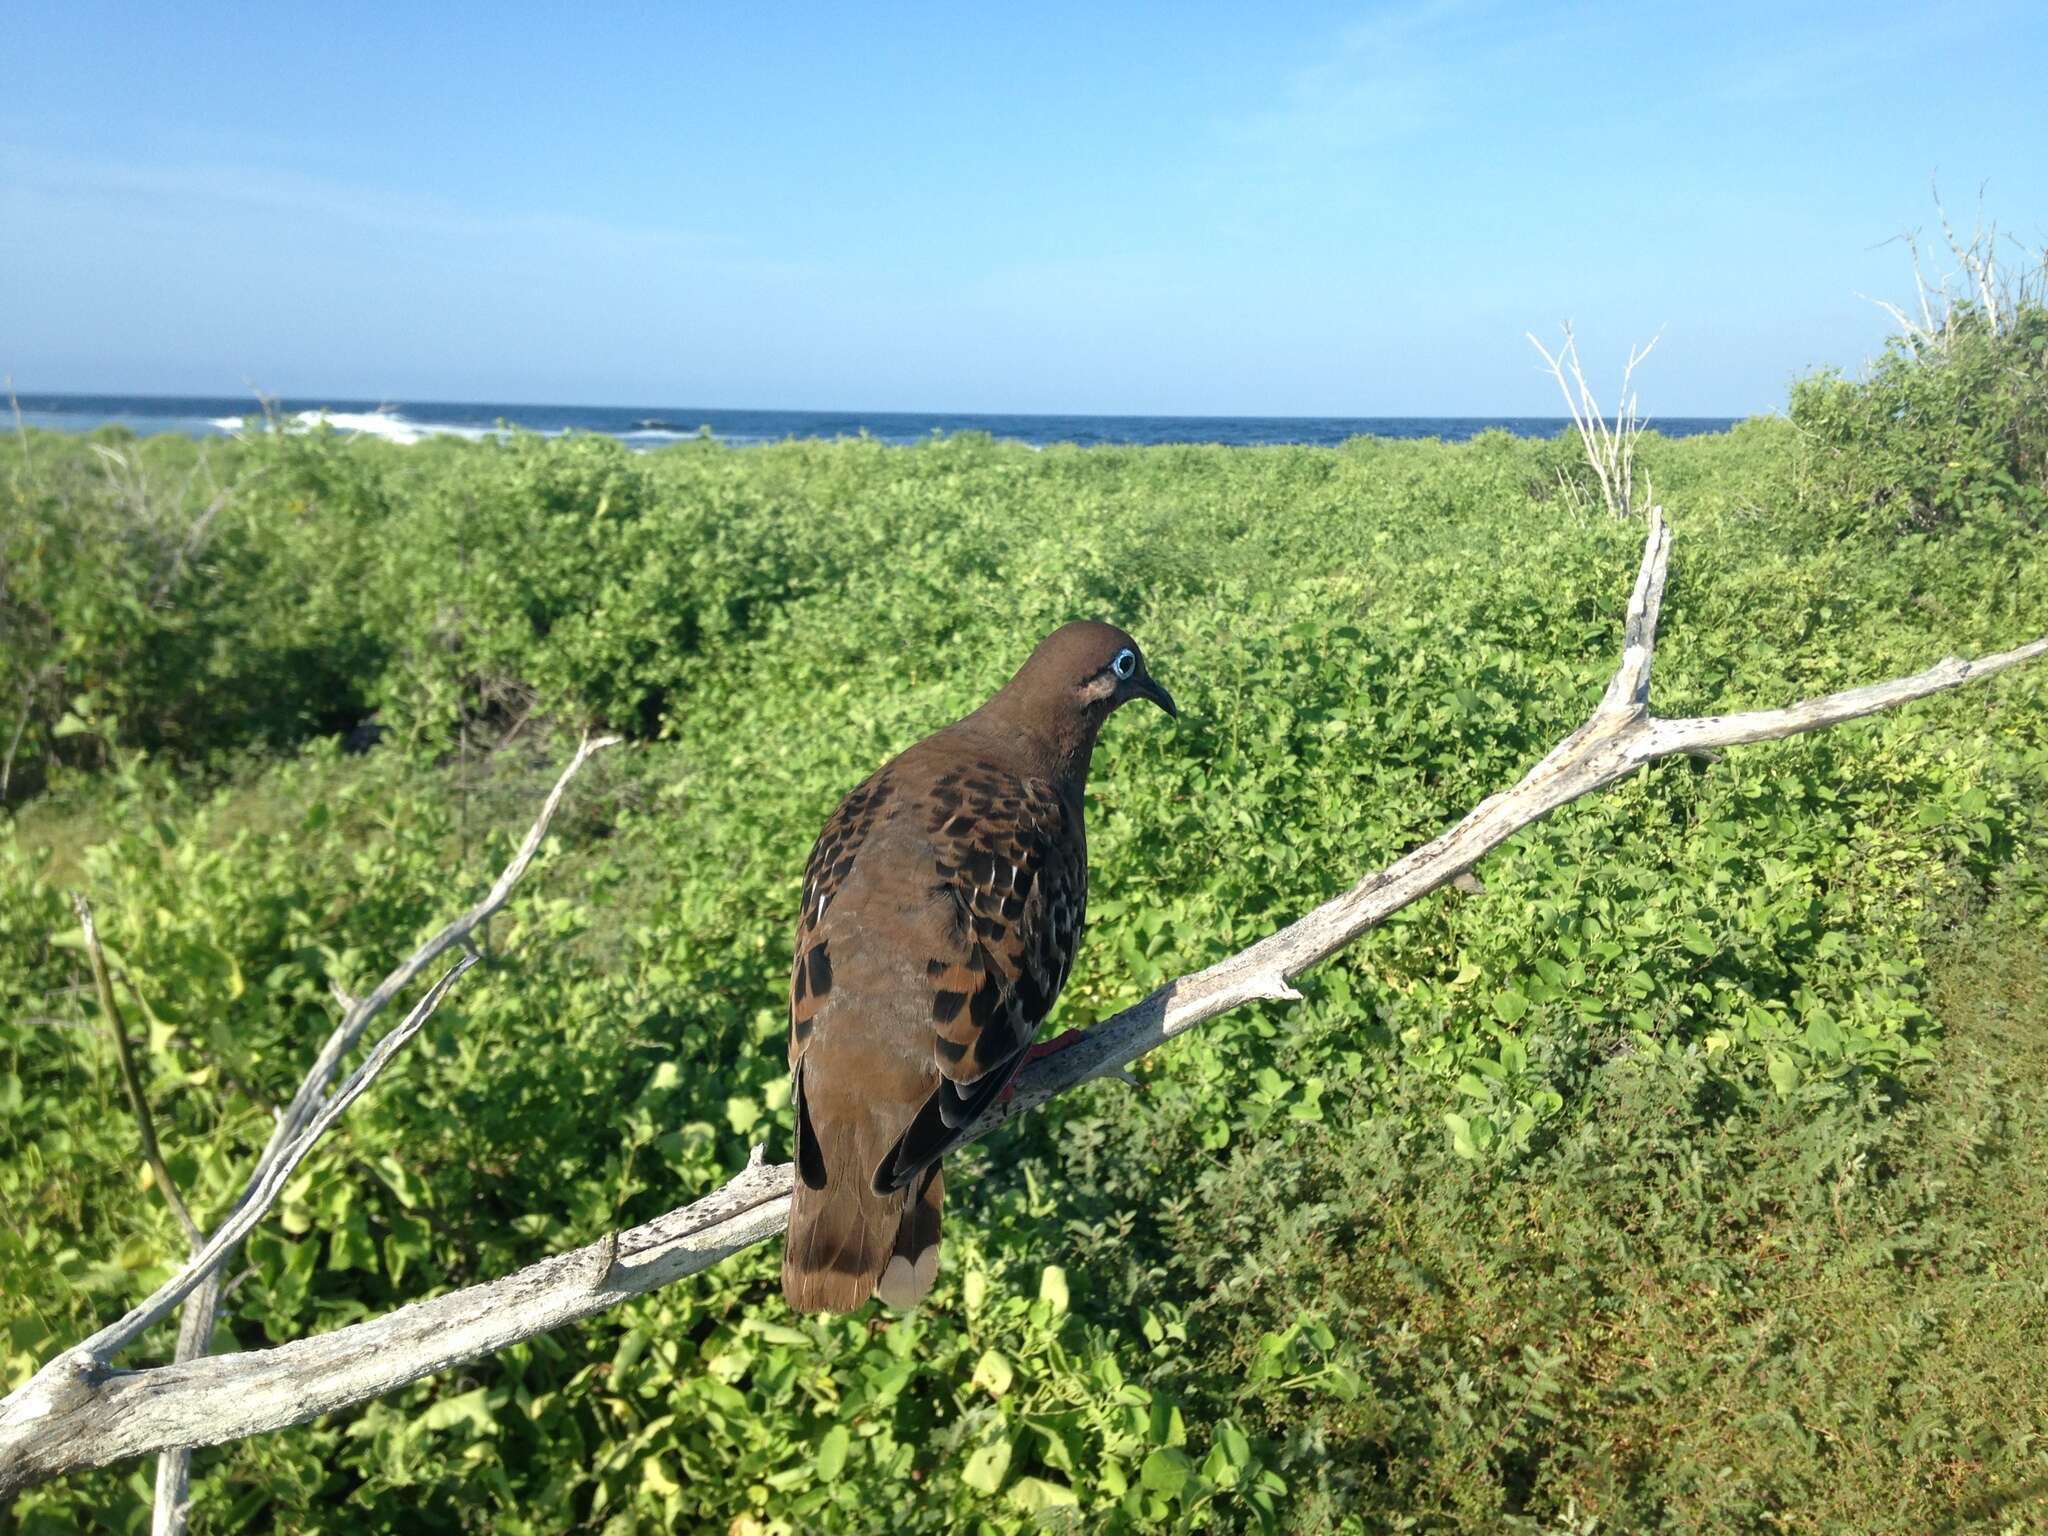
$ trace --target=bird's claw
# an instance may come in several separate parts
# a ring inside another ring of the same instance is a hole
[[[1027,1050],[1019,1069],[1057,1053],[1085,1039],[1085,1033],[1077,1029],[1068,1029],[1052,1040],[1031,1045]],[[1009,1103],[1015,1092],[1014,1076],[1010,1083],[1006,1084],[1000,1097],[1000,1102]]]
[[[1079,1029],[1068,1029],[1051,1041],[1034,1044],[1027,1049],[1024,1059],[1024,1065],[1046,1058],[1082,1041],[1086,1036]]]

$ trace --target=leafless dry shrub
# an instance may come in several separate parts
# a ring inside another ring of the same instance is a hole
[[[1911,261],[1915,287],[1912,312],[1896,303],[1863,295],[1892,318],[1908,351],[1916,358],[1946,358],[1963,323],[1981,323],[1995,339],[2007,334],[2023,308],[2048,303],[2048,246],[2037,251],[1984,217],[1982,187],[1968,238],[1958,235],[1935,185],[1932,195],[1943,244],[1953,268],[1929,277],[1920,230],[1908,230],[1895,238],[1906,246]],[[2009,259],[2001,266],[2002,250]]]
[[[1618,519],[1632,516],[1654,503],[1654,493],[1646,474],[1640,497],[1636,488],[1635,457],[1637,443],[1648,422],[1639,413],[1639,398],[1633,387],[1633,373],[1655,348],[1658,336],[1639,348],[1632,348],[1625,368],[1614,419],[1611,424],[1598,404],[1582,368],[1572,324],[1563,324],[1563,342],[1554,354],[1531,333],[1525,333],[1559,386],[1600,489],[1607,514]],[[1590,510],[1584,491],[1560,471],[1560,486],[1568,505],[1579,514]]]

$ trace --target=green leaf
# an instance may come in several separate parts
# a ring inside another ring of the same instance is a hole
[[[762,1108],[758,1100],[745,1096],[728,1097],[726,1105],[727,1120],[736,1134],[746,1135],[761,1118]]]
[[[489,1389],[478,1388],[471,1391],[435,1402],[413,1420],[412,1429],[423,1432],[439,1432],[462,1424],[478,1437],[495,1434],[495,1424],[488,1401]]]
[[[1526,996],[1516,989],[1508,988],[1498,993],[1494,1000],[1494,1012],[1502,1022],[1513,1023],[1525,1016],[1529,1008],[1529,1002]]]
[[[1011,1447],[1007,1438],[978,1449],[970,1458],[962,1474],[962,1480],[967,1486],[985,1494],[994,1494],[1002,1483],[1011,1459]]]
[[[358,1216],[330,1233],[328,1267],[332,1270],[358,1270],[376,1272],[378,1260],[378,1250],[363,1224],[362,1217]]]
[[[1055,1508],[1077,1507],[1080,1498],[1069,1485],[1029,1476],[1019,1480],[1010,1490],[1009,1500],[1028,1514]]]
[[[1171,1498],[1178,1497],[1195,1477],[1195,1467],[1190,1457],[1182,1450],[1172,1447],[1161,1447],[1150,1453],[1141,1467],[1140,1482],[1143,1487]]]
[[[1047,1303],[1055,1315],[1062,1314],[1068,1310],[1070,1299],[1066,1272],[1061,1266],[1047,1266],[1042,1273],[1038,1297]]]
[[[1478,1149],[1472,1137],[1471,1124],[1466,1116],[1453,1112],[1447,1112],[1443,1117],[1451,1135],[1453,1150],[1457,1156],[1468,1159],[1477,1159]]]
[[[1015,1372],[1006,1357],[999,1351],[991,1349],[984,1352],[977,1363],[971,1379],[973,1384],[987,1390],[993,1398],[1000,1398],[1010,1390]]]
[[[844,1425],[835,1425],[822,1437],[817,1450],[815,1464],[818,1478],[822,1481],[833,1481],[839,1477],[847,1459],[851,1438],[849,1430]]]
[[[623,1379],[632,1369],[651,1342],[653,1336],[650,1330],[644,1327],[634,1327],[627,1331],[613,1357],[611,1364],[612,1377],[616,1380]]]
[[[663,1496],[682,1493],[682,1486],[674,1480],[664,1463],[664,1458],[656,1456],[646,1459],[641,1465],[641,1480],[643,1485],[657,1494]]]
[[[1215,1445],[1223,1454],[1225,1461],[1234,1468],[1242,1468],[1249,1464],[1252,1454],[1250,1442],[1242,1430],[1235,1424],[1227,1420],[1217,1424],[1214,1435]]]

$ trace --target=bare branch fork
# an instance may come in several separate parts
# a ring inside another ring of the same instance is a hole
[[[1635,448],[1648,423],[1639,413],[1639,399],[1632,386],[1633,371],[1649,357],[1662,333],[1640,348],[1632,347],[1625,369],[1612,425],[1602,412],[1583,372],[1571,323],[1563,325],[1563,342],[1554,355],[1531,333],[1525,333],[1557,383],[1566,402],[1586,456],[1600,486],[1608,515],[1619,518],[1633,515],[1637,508],[1634,480]],[[1560,483],[1578,511],[1582,494],[1560,473]],[[1644,501],[1653,496],[1646,476]]]
[[[204,1240],[182,1207],[157,1149],[147,1107],[111,990],[89,906],[80,898],[77,904],[104,1011],[109,1019],[153,1174],[191,1238],[194,1252],[181,1271],[131,1311],[49,1365],[17,1393],[0,1402],[0,1424],[7,1421],[15,1401],[57,1366],[74,1373],[100,1370],[183,1302],[175,1361],[181,1363],[201,1358],[209,1349],[222,1296],[221,1275],[243,1240],[269,1210],[314,1145],[426,1022],[450,987],[477,959],[470,936],[504,905],[534,860],[571,779],[593,754],[617,743],[616,736],[582,741],[511,860],[481,902],[434,935],[359,1002],[333,986],[344,1013],[287,1108],[283,1110],[243,1192],[222,1224]],[[327,1085],[382,1009],[447,951],[459,944],[470,952],[432,985],[401,1023],[380,1040],[360,1066],[332,1093]],[[154,1536],[175,1536],[184,1530],[189,1494],[189,1445],[170,1442],[159,1457],[153,1525]],[[0,1476],[0,1499],[9,1490]]]
[[[1974,310],[1994,339],[2009,334],[2021,309],[2039,302],[2048,288],[2048,250],[2038,257],[2008,234],[2004,238],[2020,256],[2019,265],[2001,270],[1998,259],[2002,235],[1996,222],[1984,223],[1980,186],[1977,216],[1967,242],[1958,234],[1947,213],[1936,184],[1931,194],[1943,238],[1956,269],[1931,282],[1926,273],[1918,231],[1908,231],[1897,237],[1907,248],[1915,284],[1918,319],[1893,302],[1863,296],[1891,316],[1911,356],[1945,357],[1956,339],[1962,319]]]
[[[111,1354],[176,1303],[161,1292],[113,1327],[52,1360],[0,1404],[0,1497],[64,1473],[140,1455],[234,1440],[311,1420],[609,1308],[706,1268],[784,1230],[792,1169],[766,1163],[758,1147],[746,1168],[723,1188],[693,1204],[494,1281],[403,1307],[382,1317],[263,1350],[126,1371],[111,1368]],[[1402,908],[1463,874],[1518,831],[1572,801],[1617,782],[1656,758],[1819,730],[1985,677],[2048,654],[2048,637],[1980,660],[1947,659],[1916,675],[1770,710],[1678,720],[1658,719],[1649,712],[1650,674],[1671,538],[1660,510],[1652,508],[1640,570],[1626,613],[1621,661],[1593,714],[1510,789],[1487,799],[1447,831],[1280,931],[1209,968],[1175,980],[1024,1072],[1014,1098],[981,1121],[977,1135],[1090,1080],[1121,1075],[1125,1066],[1176,1036],[1250,1001],[1296,999],[1293,980]],[[196,1259],[167,1290],[182,1295],[219,1269]]]

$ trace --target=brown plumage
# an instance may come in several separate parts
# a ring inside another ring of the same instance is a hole
[[[936,1277],[943,1187],[940,1159],[1010,1083],[1067,977],[1083,930],[1087,879],[1083,794],[1095,738],[1107,716],[1128,699],[1145,696],[1174,714],[1172,698],[1148,674],[1135,642],[1113,625],[1077,621],[1053,633],[986,705],[893,758],[844,800],[823,829],[807,865],[792,977],[790,1043],[797,1170],[783,1270],[785,1295],[797,1310],[853,1311],[872,1294],[897,1308],[916,1304]]]

